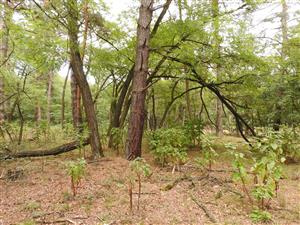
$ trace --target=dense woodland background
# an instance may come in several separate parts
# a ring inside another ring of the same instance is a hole
[[[16,167],[21,162],[19,158],[53,156],[79,149],[79,159],[71,154],[72,163],[67,166],[71,180],[71,188],[75,198],[88,163],[102,162],[99,158],[116,155],[133,162],[128,165],[123,161],[115,163],[124,166],[117,174],[128,167],[137,177],[129,180],[130,211],[133,212],[132,191],[137,178],[140,188],[142,177],[151,177],[161,172],[151,172],[151,166],[163,170],[170,165],[170,172],[184,174],[175,180],[170,190],[179,183],[196,179],[182,168],[198,168],[208,176],[207,182],[211,182],[211,172],[221,170],[238,182],[243,196],[252,207],[246,210],[256,222],[273,221],[269,212],[276,197],[281,179],[294,175],[284,172],[290,162],[299,165],[300,81],[300,2],[284,0],[265,1],[261,0],[153,0],[127,1],[133,5],[118,15],[112,15],[109,2],[100,0],[1,0],[0,9],[0,159],[2,164],[1,179],[15,180],[24,175],[27,169]],[[190,197],[206,214],[209,221],[214,223],[217,219],[194,197]],[[3,213],[13,212],[0,207],[0,211],[10,219],[0,218],[10,224],[22,221]],[[297,224],[299,217],[281,218],[280,224]],[[157,223],[134,217],[129,223]],[[288,190],[296,196],[295,183],[287,183]],[[218,163],[228,161],[233,162],[232,169]],[[292,214],[300,208],[298,203],[288,210]],[[66,161],[61,156],[53,157],[55,162]],[[2,198],[3,207],[7,206],[4,199],[9,201],[7,196]],[[192,223],[178,219],[179,224]],[[138,202],[141,197],[139,187]],[[86,224],[94,224],[94,219]],[[194,223],[203,224],[195,219]],[[297,201],[299,196],[290,201]],[[27,160],[34,165],[35,161]],[[163,223],[171,223],[162,219]]]

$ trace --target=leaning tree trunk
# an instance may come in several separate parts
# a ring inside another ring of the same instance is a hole
[[[216,73],[217,81],[220,81],[220,62],[219,64],[220,58],[220,48],[221,38],[219,34],[220,27],[219,18],[219,0],[212,0],[212,12],[213,18],[214,36],[215,54],[214,54],[216,58],[215,73]],[[223,134],[223,123],[222,116],[223,118],[222,103],[221,101],[218,97],[216,100],[216,135],[219,136]]]
[[[136,158],[141,156],[141,148],[143,132],[144,125],[145,111],[145,103],[147,80],[148,69],[149,49],[150,29],[150,25],[152,20],[153,8],[153,0],[141,0],[138,23],[137,32],[137,39],[136,54],[132,88],[131,108],[130,115],[128,131],[128,136],[126,144],[126,151],[128,160],[132,160]]]
[[[75,77],[78,84],[80,88],[81,93],[87,121],[89,129],[90,137],[90,143],[94,157],[104,156],[101,146],[97,119],[92,96],[90,88],[83,70],[83,62],[80,54],[78,38],[79,28],[78,24],[79,20],[79,12],[77,2],[77,0],[67,0],[68,18],[68,35],[70,43],[70,59],[71,67],[74,72]]]

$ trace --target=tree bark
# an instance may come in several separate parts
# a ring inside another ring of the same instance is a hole
[[[62,93],[61,104],[62,104],[61,109],[61,126],[63,130],[65,126],[65,124],[64,126],[65,122],[65,95],[68,79],[69,77],[70,67],[70,65],[65,79],[64,82]]]
[[[82,143],[75,141],[70,143],[64,144],[60,146],[54,148],[43,150],[34,150],[17,152],[12,154],[4,155],[0,157],[1,158],[9,159],[13,158],[17,158],[36,157],[41,157],[46,156],[57,155],[68,152],[74,150],[78,148],[89,144],[89,142],[90,141],[86,140]]]
[[[124,104],[125,99],[129,90],[130,85],[133,78],[135,64],[134,64],[129,71],[127,75],[122,88],[116,104],[115,113],[114,113],[112,122],[111,127],[119,127],[123,125],[121,125],[122,115],[127,115],[127,111],[126,111],[122,113],[122,111]],[[157,32],[160,25],[172,1],[173,0],[166,0],[166,2],[164,5],[163,9],[160,14],[151,32],[150,38],[153,38]],[[126,109],[126,104],[125,106],[125,111]]]
[[[217,81],[221,81],[220,66],[220,59],[221,57],[220,52],[220,48],[221,38],[219,34],[220,27],[219,16],[219,0],[212,0],[212,10],[213,20],[214,34],[215,50],[214,48],[216,60],[215,70]],[[219,136],[223,134],[223,118],[222,120],[223,114],[222,103],[220,99],[216,97],[216,135]]]
[[[100,156],[104,156],[103,153],[99,135],[98,124],[92,96],[90,88],[83,70],[83,62],[80,54],[78,38],[79,28],[78,24],[79,18],[79,12],[77,2],[77,0],[67,0],[68,18],[68,35],[70,43],[70,56],[71,60],[70,61],[72,69],[74,72],[75,77],[78,84],[81,92],[87,121],[89,129],[90,139],[90,143],[92,150],[94,159]]]
[[[35,106],[35,121],[37,126],[40,122],[42,117],[41,112],[41,108],[39,102],[37,102]]]
[[[53,72],[51,71],[48,76],[47,89],[47,121],[48,125],[50,125],[51,119],[51,108],[52,94],[53,84],[52,86],[53,82]]]
[[[71,76],[71,99],[72,97],[71,104],[72,111],[73,125],[74,129],[79,131],[82,124],[82,120],[81,103],[81,94],[79,86],[76,81],[76,79],[73,71],[72,69]]]
[[[1,37],[0,44],[0,62],[1,70],[5,71],[6,66],[7,67],[8,47],[9,44],[8,39],[9,31],[8,27],[8,23],[10,19],[10,15],[8,11],[8,0],[4,0],[2,4],[3,4],[3,12],[1,12],[0,17],[0,30],[2,33],[0,39]],[[2,72],[0,75],[0,102],[1,102],[5,99],[4,86],[4,75]],[[0,125],[5,119],[5,107],[7,103],[8,102],[4,102],[6,103],[0,104]]]
[[[285,66],[284,66],[287,55],[287,51],[288,51],[287,47],[288,37],[288,23],[287,25],[288,17],[288,7],[286,1],[287,0],[281,0],[282,11],[281,14],[281,26],[282,38],[281,57],[282,60],[281,65],[282,69],[281,70],[281,77],[279,80],[280,83],[278,89],[277,93],[278,99],[281,99],[283,95],[283,90],[280,86],[283,81],[283,77],[286,73],[286,71]],[[275,116],[274,120],[273,129],[278,132],[282,123],[282,108],[280,104],[276,102],[275,109]]]
[[[141,0],[138,23],[137,32],[137,42],[135,63],[133,79],[132,90],[131,107],[129,123],[128,132],[128,136],[126,144],[126,151],[128,160],[132,160],[138,157],[141,157],[141,148],[143,132],[144,125],[145,111],[145,103],[147,80],[148,69],[149,49],[150,29],[150,25],[152,20],[153,9],[153,0]]]

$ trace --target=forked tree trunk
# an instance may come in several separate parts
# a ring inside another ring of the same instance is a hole
[[[78,7],[77,0],[67,0],[68,18],[68,34],[70,45],[69,43],[70,49],[70,56],[71,60],[70,61],[72,69],[74,72],[75,77],[78,84],[81,92],[87,121],[89,129],[90,139],[90,143],[92,150],[94,159],[100,156],[104,156],[101,146],[97,119],[92,96],[90,88],[83,70],[83,62],[80,54],[78,38],[79,30],[78,21],[79,23],[79,12]]]
[[[148,70],[149,48],[150,30],[150,26],[152,19],[153,9],[153,0],[141,0],[138,23],[137,32],[137,39],[136,54],[132,88],[131,108],[129,121],[128,136],[126,144],[126,151],[128,160],[132,160],[136,158],[141,156],[141,148],[143,132],[144,125],[145,111],[145,103],[147,79]]]
[[[215,71],[217,79],[217,81],[220,81],[221,77],[220,70],[220,62],[219,64],[220,58],[220,48],[221,38],[219,34],[220,27],[219,18],[219,0],[212,0],[212,13],[213,17],[214,37],[214,48],[216,60]],[[219,136],[223,134],[223,122],[222,118],[223,116],[222,103],[220,99],[216,97],[216,135]]]
[[[133,65],[129,71],[127,75],[123,85],[119,96],[117,101],[115,110],[111,126],[113,129],[113,127],[118,128],[123,126],[121,122],[124,122],[124,115],[127,115],[128,109],[128,105],[126,105],[126,99],[128,95],[129,90],[133,77],[135,65]],[[160,14],[155,24],[151,33],[150,38],[153,38],[157,32],[160,25],[164,17],[167,12],[172,0],[166,0],[166,1]],[[123,108],[124,106],[124,111],[122,110]]]

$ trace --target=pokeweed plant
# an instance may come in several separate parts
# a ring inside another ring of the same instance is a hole
[[[71,161],[67,163],[67,172],[71,179],[71,189],[74,197],[76,196],[78,189],[80,185],[81,181],[84,177],[86,173],[86,161],[83,159],[79,159],[76,161]]]
[[[150,166],[149,165],[145,160],[146,159],[140,158],[139,157],[134,160],[130,162],[129,166],[130,168],[131,174],[129,177],[129,186],[128,186],[130,202],[130,210],[132,213],[133,209],[133,201],[132,194],[133,196],[134,179],[137,178],[138,184],[138,195],[137,210],[139,210],[140,200],[142,184],[142,178],[148,178],[152,175]]]
[[[285,161],[285,157],[283,157],[283,152],[282,141],[278,135],[273,132],[269,132],[265,137],[256,140],[252,145],[251,151],[253,152],[252,160],[246,159],[251,162],[250,169],[246,169],[245,162],[246,160],[244,154],[235,151],[234,147],[226,147],[231,150],[231,154],[234,156],[233,165],[234,170],[233,175],[233,181],[241,181],[243,189],[254,209],[250,217],[254,220],[271,220],[271,216],[268,212],[264,211],[266,208],[270,207],[270,201],[277,196],[277,191],[279,187],[279,181],[282,176],[282,165]],[[248,185],[251,174],[253,177],[253,185]],[[251,187],[250,191],[248,187]]]
[[[253,196],[260,202],[260,206],[259,206],[262,210],[269,205],[270,200],[275,196],[277,196],[277,192],[279,188],[279,181],[283,175],[282,172],[282,165],[285,161],[285,157],[283,155],[282,141],[277,135],[277,134],[272,132],[265,137],[258,141],[254,144],[253,149],[256,154],[253,160],[254,160],[253,166],[251,168],[251,172],[254,176],[254,184],[255,186],[252,192]]]

